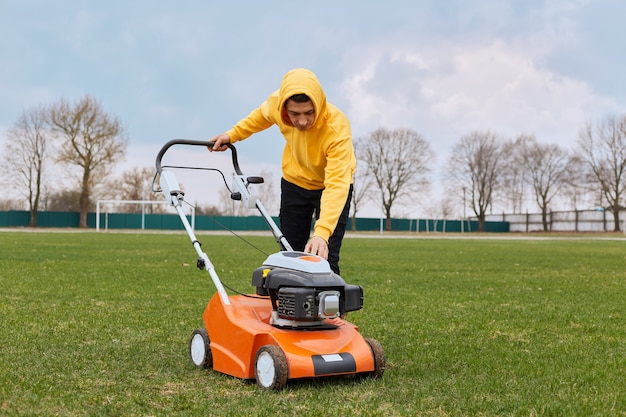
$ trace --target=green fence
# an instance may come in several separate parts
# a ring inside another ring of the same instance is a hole
[[[452,233],[475,232],[478,230],[478,221],[474,220],[463,220],[411,219],[391,219],[392,230],[397,231],[424,232],[439,232]],[[384,230],[386,220],[378,218],[356,218],[356,230],[363,231],[367,231]],[[505,222],[490,221],[484,223],[485,232],[494,233],[505,233],[509,232],[509,223]],[[351,220],[347,230],[351,230],[352,224]]]
[[[177,214],[104,213],[100,213],[99,229],[143,229],[166,230],[184,230],[183,226]],[[478,222],[474,220],[397,219],[392,219],[392,231],[427,232],[443,232],[450,233],[475,232],[478,228]],[[260,216],[237,217],[233,216],[209,216],[195,215],[195,230],[232,230],[236,231],[255,230],[269,230],[265,220]],[[66,228],[79,227],[79,212],[38,212],[37,227],[48,228]],[[28,211],[5,211],[0,213],[0,227],[25,227],[29,225],[30,215]],[[386,220],[378,218],[356,218],[356,228],[352,227],[353,220],[349,219],[348,230],[365,231],[377,231],[384,230]],[[485,223],[485,232],[498,233],[504,233],[509,232],[509,222],[502,222],[490,221]],[[87,213],[87,223],[89,228],[96,228],[96,213]],[[279,218],[274,218],[277,224]]]

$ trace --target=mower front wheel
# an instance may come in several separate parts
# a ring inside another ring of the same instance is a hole
[[[384,352],[381,344],[377,340],[370,338],[365,338],[365,342],[369,345],[370,349],[371,349],[374,361],[374,370],[368,373],[368,376],[376,378],[382,377],[385,369],[385,361],[386,363]]]
[[[271,390],[282,390],[286,385],[288,378],[288,365],[286,357],[284,353],[280,347],[273,345],[265,345],[258,350],[255,361],[255,373],[257,385],[262,389]]]
[[[206,329],[197,329],[192,334],[189,344],[189,357],[192,363],[197,367],[203,369],[208,369],[213,367],[213,360],[210,345],[210,340]]]

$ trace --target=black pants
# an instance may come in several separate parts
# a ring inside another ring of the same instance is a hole
[[[313,219],[319,218],[320,202],[322,190],[306,190],[281,178],[281,201],[279,218],[282,232],[294,250],[303,251],[309,239]],[[351,184],[344,207],[336,227],[328,242],[329,252],[328,260],[332,271],[339,275],[339,266],[340,250],[347,225],[353,188]]]

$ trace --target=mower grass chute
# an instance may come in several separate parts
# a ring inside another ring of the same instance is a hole
[[[345,320],[346,313],[361,309],[363,305],[363,290],[361,286],[347,284],[340,276],[332,272],[327,261],[319,256],[293,250],[274,221],[262,204],[253,184],[262,183],[262,177],[245,177],[239,168],[235,147],[229,144],[234,170],[231,198],[242,202],[247,208],[258,210],[266,222],[280,248],[279,252],[269,255],[263,264],[253,270],[251,282],[255,290],[254,294],[228,295],[207,255],[203,251],[183,211],[184,194],[179,186],[172,169],[161,165],[163,156],[172,145],[212,146],[213,142],[177,139],[165,144],[157,156],[156,166],[161,192],[178,213],[198,255],[198,267],[208,272],[217,290],[206,306],[203,315],[204,327],[193,332],[189,341],[189,358],[196,367],[215,371],[243,379],[254,379],[261,389],[281,390],[292,379],[348,375],[357,375],[367,377],[381,377],[385,368],[385,358],[383,348],[376,340],[362,337],[357,326]]]

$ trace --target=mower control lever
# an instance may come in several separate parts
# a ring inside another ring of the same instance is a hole
[[[264,178],[259,176],[250,176],[252,177],[247,177],[246,179],[249,184],[260,184],[264,183]]]

